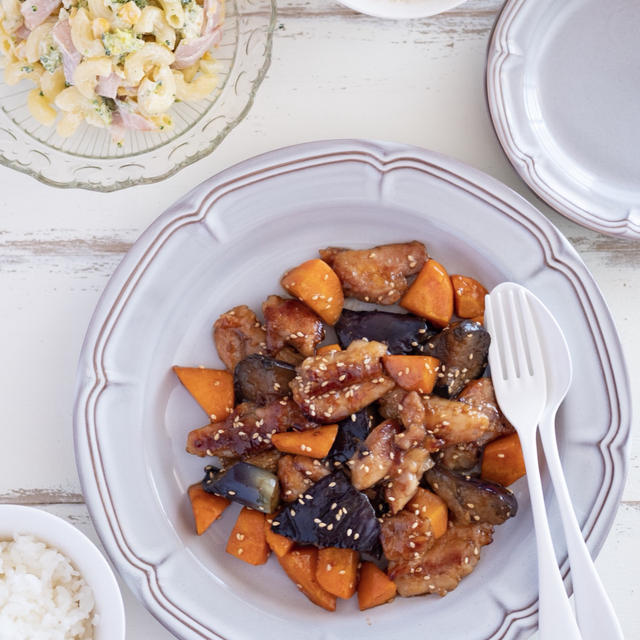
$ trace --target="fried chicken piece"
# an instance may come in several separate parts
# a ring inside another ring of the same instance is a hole
[[[324,327],[320,318],[306,305],[298,300],[286,299],[276,295],[270,295],[262,306],[266,327],[266,341],[269,352],[275,354],[288,345],[300,352],[303,356],[308,357],[314,355],[316,346],[324,339]]]
[[[266,355],[266,332],[254,312],[245,305],[240,305],[222,314],[215,322],[213,332],[214,340],[219,356],[229,370],[233,372],[237,364],[249,355],[256,353]]]
[[[396,514],[403,509],[415,494],[424,473],[434,465],[429,452],[421,446],[417,446],[408,451],[396,450],[390,475],[390,479],[385,488],[385,497],[390,506],[392,513]]]
[[[393,439],[400,429],[398,423],[392,420],[388,420],[378,425],[369,433],[362,446],[347,463],[351,471],[351,482],[356,489],[361,490],[371,487],[387,476],[393,465],[396,447]]]
[[[466,525],[456,524],[449,527],[445,534],[436,540],[430,549],[408,560],[399,560],[390,562],[387,572],[398,588],[398,594],[404,597],[432,593],[437,593],[442,596],[456,588],[462,578],[471,573],[477,564],[480,556],[480,548],[492,542],[493,526],[484,523]]]
[[[415,241],[407,243],[388,244],[364,250],[354,250],[338,248],[328,248],[319,251],[321,258],[331,266],[340,279],[346,297],[353,297],[368,302],[390,305],[398,302],[408,287],[407,277],[417,274],[422,268],[428,256],[424,244]]]
[[[482,436],[475,441],[478,446],[482,446],[495,439],[515,432],[516,431],[499,409],[493,385],[491,378],[483,377],[469,382],[464,388],[458,398],[459,401],[469,405],[478,411],[486,415],[488,419],[488,427]]]
[[[272,434],[290,429],[305,430],[318,426],[306,418],[295,403],[290,399],[282,399],[263,406],[258,406],[253,403],[245,402],[236,406],[233,413],[222,422],[210,424],[190,432],[187,441],[187,452],[200,456],[217,456],[221,458],[245,458],[272,448],[271,439]]]
[[[283,454],[278,450],[274,448],[255,454],[244,457],[244,462],[248,463],[274,473],[277,471],[278,463]]]
[[[451,445],[463,442],[474,442],[485,436],[489,428],[489,419],[486,414],[478,410],[473,406],[467,403],[447,399],[436,396],[424,396],[423,401],[425,409],[425,427],[437,438],[443,441],[445,445]]]
[[[286,502],[291,502],[295,500],[317,481],[330,474],[330,470],[322,463],[319,460],[300,455],[285,455],[278,461],[277,473],[280,484],[282,499]]]
[[[381,541],[385,557],[391,562],[406,562],[414,559],[429,550],[435,542],[429,518],[422,515],[417,511],[405,508],[394,516],[383,518],[381,528]]]
[[[428,419],[425,405],[419,394],[414,391],[405,395],[399,408],[400,420],[406,429],[396,437],[396,443],[400,449],[407,450],[415,446],[421,446],[425,448],[430,452],[438,451],[444,444],[443,440],[439,439],[431,432],[427,430]]]
[[[394,385],[393,380],[386,375],[381,358],[388,352],[385,344],[373,341],[355,340],[343,351],[330,353],[305,359],[298,369],[298,374],[290,384],[294,399],[306,414],[319,423],[333,423],[361,410],[387,393]]]

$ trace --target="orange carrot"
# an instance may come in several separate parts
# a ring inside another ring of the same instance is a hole
[[[360,573],[360,580],[358,586],[358,604],[361,611],[383,604],[394,598],[397,590],[394,582],[382,571],[375,564],[368,562],[363,562]]]
[[[275,553],[277,557],[281,557],[287,554],[291,550],[294,545],[294,541],[291,539],[272,531],[271,527],[274,517],[268,515],[265,520],[265,531],[266,541],[270,549]]]
[[[195,521],[197,535],[202,535],[214,521],[220,517],[220,516],[230,503],[226,498],[208,493],[202,487],[200,483],[189,486],[188,493]]]
[[[486,445],[483,454],[481,473],[481,478],[506,486],[511,484],[521,477],[525,475],[526,471],[520,442],[517,432],[495,440]]]
[[[316,576],[319,583],[326,591],[340,598],[347,599],[351,598],[356,591],[359,556],[358,552],[350,549],[336,548],[324,548],[319,550]]]
[[[452,283],[444,267],[433,259],[429,259],[420,272],[401,300],[399,305],[416,314],[425,318],[438,327],[444,327],[449,323],[453,314],[453,305],[454,297]]]
[[[456,315],[462,318],[473,318],[474,316],[483,315],[485,306],[485,297],[488,292],[486,288],[476,280],[470,277],[459,275],[452,275],[451,278],[454,294],[454,302]]]
[[[416,515],[428,517],[430,521],[434,539],[441,537],[447,530],[448,520],[448,511],[446,503],[439,496],[432,492],[422,488],[418,488],[417,492],[409,502],[406,508],[414,512],[419,511]]]
[[[233,411],[234,405],[233,375],[227,371],[196,367],[186,367],[174,366],[173,369],[183,385],[206,412],[212,422],[218,422],[223,420]]]
[[[325,355],[333,352],[342,350],[339,344],[328,344],[330,345],[325,345],[317,348],[316,355]]]
[[[383,357],[383,363],[386,369],[397,385],[406,390],[411,391],[417,391],[423,394],[428,394],[432,391],[437,379],[437,371],[439,364],[439,359],[429,356],[407,355],[388,355]]]
[[[227,542],[226,551],[240,559],[252,565],[258,565],[263,564],[268,560],[269,548],[267,544],[265,530],[265,514],[248,508],[243,507]]]
[[[336,274],[327,263],[319,259],[311,259],[285,273],[281,280],[281,284],[285,290],[306,304],[326,322],[331,325],[335,324],[342,312],[344,297],[340,280]]]
[[[297,586],[313,603],[330,611],[335,611],[336,605],[336,596],[329,593],[319,584],[316,577],[316,573],[318,558],[318,549],[311,547],[303,547],[305,548],[294,549],[278,559],[281,565],[289,577]]]
[[[271,440],[273,444],[278,450],[288,453],[305,455],[312,458],[324,458],[329,452],[337,435],[338,429],[338,424],[331,424],[304,431],[293,431],[276,433],[272,435]]]

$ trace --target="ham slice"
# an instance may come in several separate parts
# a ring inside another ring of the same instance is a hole
[[[124,102],[116,100],[117,108],[112,117],[112,127],[121,127],[128,130],[152,131],[157,129],[156,125],[142,116],[132,111]]]
[[[114,71],[109,76],[99,76],[99,78],[96,87],[96,93],[103,97],[114,99],[117,97],[117,90],[123,80]]]
[[[24,19],[26,27],[31,30],[43,23],[60,4],[60,0],[24,0],[20,9]]]
[[[70,24],[68,20],[57,22],[52,31],[52,35],[53,39],[61,53],[63,61],[63,67],[65,79],[69,84],[73,84],[73,76],[76,68],[82,59],[82,55],[78,52],[73,43],[71,36]],[[30,0],[25,0],[26,4]]]
[[[23,23],[15,32],[15,35],[19,38],[23,40],[26,40],[29,36],[31,32]]]
[[[221,37],[221,32],[218,27],[211,32],[190,40],[181,40],[175,51],[175,60],[172,66],[177,69],[184,69],[189,67],[196,63],[209,49],[220,41]]]

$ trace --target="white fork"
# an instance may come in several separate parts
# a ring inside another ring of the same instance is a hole
[[[526,469],[537,544],[539,599],[539,631],[541,640],[580,640],[581,636],[565,589],[555,555],[546,512],[539,469],[536,438],[538,424],[546,405],[547,395],[547,381],[540,343],[527,298],[527,290],[513,283],[501,283],[486,297],[485,320],[491,339],[489,359],[496,396],[501,409],[518,433],[521,443]]]

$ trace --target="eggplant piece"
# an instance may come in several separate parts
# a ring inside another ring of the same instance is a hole
[[[278,479],[276,475],[259,467],[243,462],[238,462],[223,470],[220,470],[210,465],[205,468],[205,476],[202,482],[202,487],[206,492],[218,495],[248,507],[267,513],[274,513],[279,503],[280,494]]]
[[[237,364],[234,370],[234,388],[236,405],[245,402],[252,402],[259,405],[263,405],[283,397],[290,395],[289,382],[296,376],[295,367],[287,363],[258,354],[254,354],[245,358]]]
[[[432,330],[426,320],[411,314],[385,312],[377,310],[371,311],[355,311],[344,309],[335,326],[336,333],[340,344],[344,350],[354,340],[365,338],[371,341],[377,341],[386,343],[391,354],[408,354],[432,337],[436,332]]]
[[[434,491],[446,502],[449,509],[454,515],[457,522],[468,523],[475,523],[479,522],[497,525],[516,515],[518,507],[516,498],[512,492],[500,485],[488,481],[461,475],[451,471],[438,464],[426,472],[424,477]]]
[[[295,502],[286,507],[272,524],[272,530],[301,544],[309,544],[321,547],[333,547],[354,549],[358,551],[368,551],[375,550],[380,536],[381,528],[373,507],[366,495],[356,490],[342,471],[337,471],[314,484]]]
[[[433,393],[449,398],[457,396],[468,382],[481,376],[487,365],[487,358],[490,342],[490,335],[480,323],[464,320],[447,327],[420,346],[414,351],[440,359],[439,375]]]
[[[373,407],[369,406],[339,422],[339,428],[336,438],[326,458],[334,463],[344,463],[352,457],[360,445],[366,438],[372,427],[379,422],[377,414]]]

